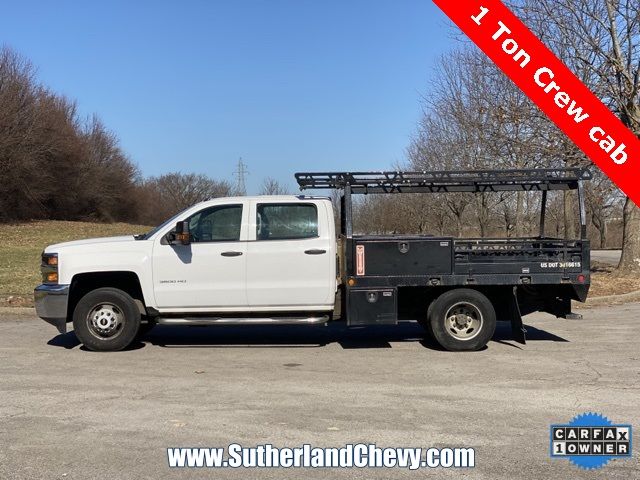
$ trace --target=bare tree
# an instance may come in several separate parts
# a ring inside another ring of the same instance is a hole
[[[0,169],[3,181],[0,185],[0,221],[6,221],[38,218],[75,219],[94,218],[100,220],[134,220],[138,214],[133,197],[139,181],[138,170],[120,150],[116,137],[107,131],[96,117],[84,126],[78,115],[75,102],[52,92],[37,83],[32,65],[17,53],[5,47],[0,50]]]
[[[515,3],[526,21],[552,48],[576,72],[582,72],[581,78],[609,107],[634,134],[640,137],[640,3],[636,0],[522,0]],[[622,253],[619,270],[629,272],[640,272],[640,208],[627,198],[625,202]]]
[[[283,184],[277,180],[271,177],[267,177],[263,181],[260,194],[263,195],[285,195],[289,193],[287,187]]]
[[[608,223],[612,214],[618,210],[622,211],[622,206],[624,202],[624,197],[608,178],[608,177],[598,170],[594,172],[594,179],[586,184],[585,191],[585,204],[591,223],[598,233],[599,247],[607,249]]]
[[[424,102],[425,112],[408,152],[409,162],[415,170],[472,170],[500,168],[528,168],[547,164],[552,160],[541,153],[545,142],[545,127],[538,111],[517,87],[510,82],[483,54],[474,48],[465,48],[446,55],[440,62],[431,89]],[[496,217],[507,219],[506,230],[519,236],[526,229],[523,221],[526,196],[523,191],[512,195],[481,194],[445,194],[443,201],[455,223],[455,235],[463,234],[463,225],[475,224],[480,235],[487,236],[497,228]]]
[[[215,180],[203,174],[186,174],[175,172],[148,179],[145,183],[147,201],[151,203],[152,213],[147,213],[147,217],[151,218],[150,222],[156,223],[171,216],[180,211],[199,202],[211,199],[230,195],[232,188],[228,182]]]
[[[0,169],[3,179],[0,185],[0,219],[9,220],[17,218],[27,218],[35,213],[42,217],[47,210],[43,203],[46,193],[33,187],[27,179],[38,174],[41,166],[38,157],[34,155],[37,145],[33,143],[33,128],[38,114],[37,101],[37,89],[34,82],[34,68],[29,62],[4,46],[0,51]]]
[[[425,114],[408,152],[409,162],[413,168],[428,170],[446,169],[525,168],[591,165],[585,155],[482,54],[475,47],[463,48],[445,56],[439,66],[430,92],[425,99]],[[640,129],[639,95],[640,43],[640,4],[627,0],[512,0],[513,4],[529,26],[542,38],[582,81],[589,85],[637,135]],[[520,236],[535,229],[533,212],[539,205],[539,200],[523,191],[515,194],[495,196],[477,195],[466,204],[459,200],[445,200],[457,222],[468,226],[473,220],[482,236],[490,234],[497,225],[490,224],[500,217],[507,235]],[[617,193],[597,180],[587,191],[587,206],[593,227],[598,231],[602,244],[606,244],[607,217],[618,208]],[[548,203],[549,218],[548,227],[570,239],[577,236],[577,200],[575,192],[567,192],[560,201],[556,197]],[[627,199],[624,210],[625,228],[621,268],[634,270],[640,266],[640,218],[637,207]]]

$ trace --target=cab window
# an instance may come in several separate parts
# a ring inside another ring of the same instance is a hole
[[[242,222],[242,205],[225,205],[221,206],[215,206],[207,208],[195,214],[188,219],[189,223],[189,228],[192,243],[211,242],[239,241]]]
[[[256,220],[257,228],[256,236],[257,240],[279,240],[313,238],[318,237],[318,215],[316,206],[312,204],[257,204],[257,216]]]

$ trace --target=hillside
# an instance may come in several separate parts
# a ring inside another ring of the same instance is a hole
[[[0,224],[0,306],[29,306],[33,304],[32,294],[34,287],[41,283],[40,268],[40,254],[47,245],[61,242],[80,239],[141,233],[148,231],[152,227],[120,223],[109,224],[85,222],[55,221],[40,221],[31,223],[9,224]]]

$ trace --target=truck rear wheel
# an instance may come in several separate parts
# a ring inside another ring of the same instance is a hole
[[[428,338],[434,338],[434,335],[432,329],[430,318],[431,318],[431,314],[435,300],[429,303],[426,315],[420,319],[419,319],[418,323],[423,327],[426,332]]]
[[[451,351],[474,351],[483,348],[493,336],[496,326],[496,315],[493,305],[486,296],[477,291],[469,289],[454,289],[444,293],[434,301],[430,307],[429,321],[434,338],[445,349]]]
[[[88,293],[80,299],[73,313],[73,323],[76,336],[88,349],[96,351],[115,351],[124,349],[133,342],[139,330],[141,317],[138,307],[132,297],[124,291],[114,288],[99,288]]]

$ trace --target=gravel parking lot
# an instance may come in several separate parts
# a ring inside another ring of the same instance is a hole
[[[598,472],[581,471],[567,461],[549,458],[549,424],[568,422],[576,414],[596,410],[618,423],[629,423],[640,429],[640,351],[637,338],[640,304],[629,305],[583,310],[584,320],[559,320],[547,315],[527,316],[530,343],[523,347],[510,340],[508,327],[501,326],[486,350],[467,354],[443,352],[424,338],[420,327],[411,323],[394,328],[371,328],[349,331],[342,327],[232,327],[196,328],[158,327],[127,352],[95,353],[80,349],[73,333],[61,335],[28,312],[0,311],[0,479],[263,478],[417,478],[432,477],[499,478],[640,478],[638,446],[631,460],[615,460]],[[300,470],[296,469],[229,470],[183,470],[167,468],[166,447],[220,447],[235,442],[248,446],[270,443],[276,446],[340,446],[360,442],[392,447],[475,446],[477,468],[465,470],[410,471],[397,469]]]

